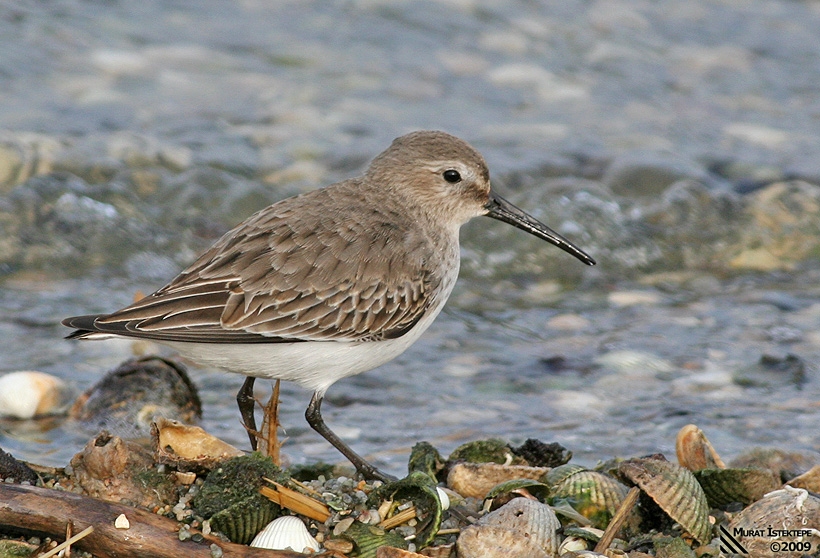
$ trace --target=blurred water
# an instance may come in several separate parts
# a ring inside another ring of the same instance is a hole
[[[464,227],[462,277],[447,308],[428,333],[395,362],[330,388],[326,420],[358,449],[392,472],[400,473],[410,445],[426,438],[446,452],[465,440],[495,435],[518,443],[528,437],[560,441],[585,461],[662,451],[671,456],[675,431],[688,422],[698,423],[728,457],[756,444],[817,451],[820,275],[820,43],[820,4],[813,2],[526,2],[522,1],[144,2],[61,1],[0,3],[0,371],[36,368],[69,379],[81,390],[133,353],[129,342],[67,343],[58,320],[69,315],[113,310],[161,286],[225,230],[267,203],[354,175],[395,137],[411,129],[441,128],[470,140],[486,156],[497,190],[594,254],[600,265],[592,269],[510,227],[482,219]],[[0,424],[0,446],[26,460],[64,465],[89,437],[71,424]],[[206,407],[203,427],[245,448],[233,397],[242,379],[214,371],[194,371]],[[284,450],[297,462],[339,457],[306,426],[302,414],[310,395],[288,385],[283,392],[283,422],[290,438]],[[806,380],[798,383],[769,371],[750,372],[764,354],[797,356],[806,366]],[[664,361],[627,359],[626,350],[642,352]]]

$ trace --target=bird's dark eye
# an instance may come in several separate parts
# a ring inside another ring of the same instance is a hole
[[[443,172],[443,178],[448,182],[453,184],[461,181],[461,175],[457,170],[449,169]]]

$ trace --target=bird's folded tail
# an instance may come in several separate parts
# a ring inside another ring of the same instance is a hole
[[[105,315],[93,314],[95,315],[86,315],[70,317],[61,321],[62,325],[76,329],[64,338],[66,339],[79,339],[86,338],[95,333],[100,333],[100,329],[95,324],[96,319]]]

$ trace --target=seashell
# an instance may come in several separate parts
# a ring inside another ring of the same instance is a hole
[[[549,494],[549,488],[545,483],[530,479],[513,479],[515,480],[506,481],[497,485],[488,491],[484,500],[492,500],[492,504],[490,509],[494,510],[502,506],[518,495],[530,494],[541,501],[545,501]]]
[[[441,505],[441,509],[445,511],[449,509],[450,505],[450,498],[448,492],[442,488],[437,486],[436,489],[439,499]]]
[[[411,502],[415,506],[419,529],[415,535],[414,541],[420,549],[430,544],[434,538],[440,527],[443,515],[443,507],[439,491],[433,479],[425,473],[416,471],[401,480],[385,484],[372,493],[371,500],[375,507],[378,501]]]
[[[400,534],[390,531],[386,531],[376,526],[367,525],[358,521],[354,521],[344,532],[341,537],[352,542],[357,553],[355,555],[359,558],[375,558],[377,552],[380,547],[389,546],[405,549],[407,548],[407,544],[404,538]]]
[[[653,540],[653,544],[656,555],[666,558],[695,558],[695,554],[689,544],[680,537],[659,537]]]
[[[455,543],[449,543],[440,545],[427,547],[419,552],[427,558],[451,558],[455,557],[456,549]]]
[[[552,469],[545,475],[544,482],[551,487],[557,485],[567,478],[579,472],[588,470],[583,466],[575,464],[566,464]]]
[[[35,484],[39,477],[38,473],[36,472],[24,462],[16,459],[9,453],[4,452],[0,447],[0,479],[10,483],[21,483],[26,482],[31,484]],[[44,472],[42,468],[40,472]]]
[[[375,558],[425,558],[425,555],[420,554],[403,549],[394,547],[384,546],[379,548],[378,548],[375,554]]]
[[[71,459],[72,479],[76,486],[81,486],[87,495],[109,501],[118,502],[126,500],[140,506],[149,508],[163,504],[176,494],[176,487],[172,480],[172,476],[157,472],[150,452],[136,443],[111,436],[104,431],[89,441],[84,448]]]
[[[820,522],[820,497],[803,489],[799,489],[786,485],[783,489],[771,492],[761,499],[753,503],[736,515],[729,524],[728,530],[748,552],[748,556],[772,556],[771,544],[775,541],[786,542],[799,542],[805,544],[791,552],[783,545],[783,549],[775,554],[780,558],[799,558],[808,552],[804,550],[809,547],[814,551],[820,544],[820,531],[816,530]],[[801,530],[800,535],[774,536],[770,529],[780,530]]]
[[[175,474],[176,479],[179,484],[184,486],[188,486],[192,484],[196,481],[197,475],[192,472],[184,472],[176,471]]]
[[[310,534],[302,520],[295,516],[282,516],[268,523],[253,539],[249,546],[274,550],[291,550],[302,553],[319,551],[320,546],[314,537]]]
[[[354,548],[354,544],[350,541],[345,539],[340,538],[326,539],[323,542],[324,549],[328,552],[337,552],[335,553],[346,555],[352,552]]]
[[[529,438],[520,446],[512,449],[515,454],[525,460],[527,464],[531,466],[550,467],[557,467],[566,464],[572,457],[572,452],[556,442],[548,443],[543,442],[537,439]]]
[[[452,463],[461,461],[472,463],[495,463],[509,465],[527,465],[525,460],[515,455],[510,446],[501,440],[495,439],[488,439],[469,442],[458,447],[449,455],[448,462]]]
[[[580,470],[565,478],[552,488],[549,501],[552,503],[558,500],[565,500],[582,515],[590,520],[593,526],[599,528],[605,528],[618,510],[628,491],[627,487],[611,477],[600,472],[585,470]],[[636,514],[633,523],[637,524],[639,520]]]
[[[754,468],[732,468],[728,469],[703,469],[693,473],[703,489],[710,506],[720,508],[735,502],[747,505],[761,498],[766,494],[781,487],[781,483],[777,474],[770,470]]]
[[[574,536],[568,536],[560,543],[557,555],[562,556],[570,552],[576,553],[590,549],[590,542],[580,537]]]
[[[210,472],[192,501],[192,506],[197,513],[210,521],[211,528],[224,534],[233,542],[246,544],[271,521],[280,514],[280,507],[260,494],[259,490],[263,483],[263,477],[282,483],[287,482],[288,476],[275,465],[270,458],[253,452],[253,454],[232,458],[221,463],[219,467]]]
[[[419,442],[413,446],[408,463],[408,472],[420,471],[435,479],[438,473],[444,466],[444,460],[436,448],[427,442]]]
[[[115,520],[114,525],[116,529],[130,529],[130,523],[128,519],[125,514],[120,514]]]
[[[662,510],[701,543],[708,543],[711,539],[712,528],[708,519],[709,506],[704,492],[691,471],[668,461],[662,456],[651,456],[646,458],[632,459],[622,462],[619,468],[620,473],[637,485],[658,504]]]
[[[5,539],[0,541],[0,557],[23,557],[34,556],[39,546],[27,542],[10,539]]]
[[[524,537],[520,533],[499,526],[487,525],[473,525],[461,531],[456,544],[458,558],[481,558],[494,557],[515,558],[551,558],[555,555],[548,554],[533,541]]]
[[[209,519],[212,531],[220,531],[232,542],[240,544],[247,544],[267,525],[276,517],[280,510],[279,506],[260,496],[255,495],[236,503],[212,515]]]
[[[151,434],[156,458],[159,463],[170,464],[181,469],[206,470],[212,469],[220,462],[232,457],[244,455],[240,450],[208,433],[200,427],[186,425],[175,420],[159,417],[152,423]]]
[[[563,531],[564,535],[577,537],[596,544],[604,534],[604,530],[591,527],[580,527],[569,525],[564,527]]]
[[[34,371],[17,371],[0,376],[0,417],[7,417],[19,419],[30,419],[36,417],[63,413],[70,404],[71,390],[61,379],[45,373]]]
[[[774,470],[784,482],[797,476],[816,465],[820,465],[820,454],[807,452],[787,452],[774,448],[753,448],[732,460],[729,466],[740,468],[754,467]]]
[[[530,479],[539,480],[551,470],[549,468],[514,465],[503,465],[492,463],[458,463],[451,468],[447,478],[447,486],[464,497],[484,498],[491,489],[502,482],[518,479]]]
[[[681,466],[693,471],[705,469],[722,469],[726,468],[724,463],[701,429],[691,423],[683,427],[678,433],[676,439],[676,451],[678,462]]]
[[[787,484],[795,488],[803,488],[810,492],[820,493],[820,465],[816,465],[806,472],[790,480]]]
[[[561,526],[555,514],[549,506],[540,502],[524,498],[515,498],[505,505],[479,519],[476,525],[481,526],[496,526],[515,532],[519,537],[528,539],[549,556],[556,555],[558,547],[558,537],[557,532]]]

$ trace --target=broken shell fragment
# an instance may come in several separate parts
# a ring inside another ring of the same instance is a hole
[[[220,462],[229,458],[244,455],[240,450],[208,433],[203,429],[197,426],[186,425],[175,420],[158,417],[151,427],[151,434],[157,462],[172,465],[179,469],[186,470],[208,470],[213,468]]]
[[[575,553],[588,550],[590,549],[590,543],[585,539],[575,536],[567,536],[561,543],[559,546],[558,555],[562,556],[570,552]]]
[[[298,552],[314,552],[320,550],[320,545],[313,536],[311,536],[304,523],[297,516],[282,516],[268,523],[254,538],[250,544],[251,547],[262,548],[274,550],[292,550]]]
[[[448,543],[435,546],[430,546],[420,551],[423,556],[430,558],[455,558],[456,548],[455,543]]]
[[[569,552],[580,552],[588,550],[594,547],[605,532],[602,530],[590,527],[583,527],[565,526],[563,530],[565,537],[559,546],[558,555],[562,556]]]
[[[446,490],[442,488],[437,486],[436,489],[441,505],[441,509],[445,511],[449,509],[450,505],[450,499],[449,495]]]
[[[115,520],[114,525],[116,529],[130,529],[130,523],[125,514],[120,514]]]
[[[666,514],[678,523],[698,541],[705,544],[711,540],[712,528],[708,518],[709,505],[703,490],[691,471],[668,461],[662,456],[650,456],[650,457],[626,460],[619,465],[619,472],[642,489],[647,495],[651,497]]]
[[[820,531],[816,530],[820,522],[820,497],[801,489],[797,489],[786,485],[783,489],[771,492],[761,499],[753,503],[736,515],[729,524],[728,530],[747,551],[749,556],[773,556],[772,549],[777,550],[776,555],[780,558],[798,558],[807,554],[809,548],[816,550],[820,544]],[[787,547],[786,543],[794,543]]]
[[[695,477],[703,489],[710,506],[720,508],[735,502],[746,505],[758,500],[768,493],[779,488],[782,484],[777,474],[768,469],[748,468],[732,468],[728,469],[704,469],[694,472]]]
[[[438,473],[444,466],[444,460],[436,448],[427,442],[419,442],[413,446],[408,462],[408,472],[420,471],[435,479]]]
[[[528,479],[539,480],[551,470],[543,467],[533,467],[517,465],[502,465],[494,463],[458,463],[451,468],[447,478],[448,487],[463,496],[483,499],[488,492],[496,486],[506,481],[518,479]]]
[[[693,471],[705,469],[722,469],[726,467],[724,463],[701,429],[691,424],[685,426],[678,432],[676,440],[676,451],[678,462],[681,466]]]
[[[415,508],[415,517],[418,521],[414,540],[418,547],[422,548],[430,544],[433,540],[440,527],[443,516],[443,507],[439,491],[433,479],[425,473],[418,471],[412,473],[403,479],[383,485],[371,494],[371,503],[375,506],[381,501],[392,501],[396,503],[406,503],[411,502]],[[391,509],[395,509],[398,507],[393,505]]]

